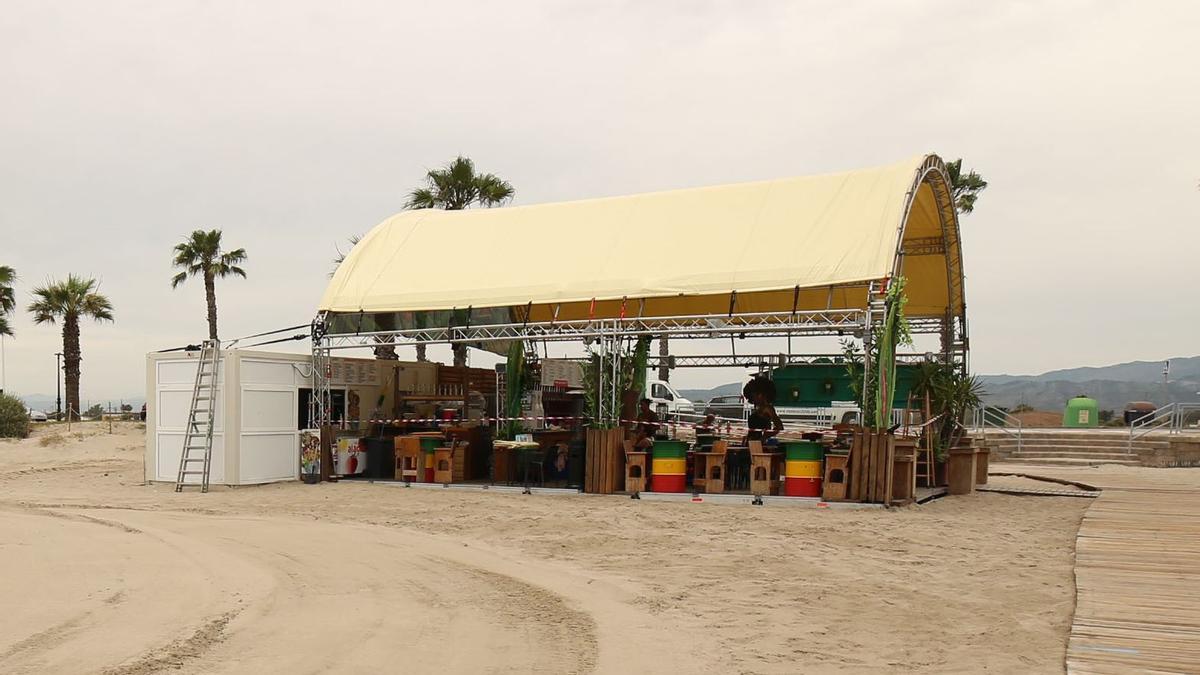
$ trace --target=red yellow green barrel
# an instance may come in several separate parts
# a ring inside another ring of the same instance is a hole
[[[422,436],[420,442],[424,463],[423,482],[432,483],[434,479],[435,464],[434,455],[436,449],[444,444],[443,439],[439,436]]]
[[[655,440],[651,452],[651,491],[656,492],[679,493],[686,491],[686,471],[687,443],[680,441],[663,441]]]
[[[785,443],[785,477],[784,494],[788,496],[811,497],[820,497],[822,490],[824,447],[818,443],[804,441]]]

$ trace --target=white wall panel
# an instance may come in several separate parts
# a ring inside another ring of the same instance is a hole
[[[157,474],[154,480],[169,482],[176,481],[184,437],[183,433],[175,433],[159,431],[156,435],[156,460]],[[220,484],[225,482],[224,457],[224,445],[222,436],[214,434],[213,439],[210,473],[210,484]]]
[[[240,482],[244,484],[280,480],[295,480],[298,476],[299,450],[298,432],[273,434],[243,434],[240,440]]]
[[[157,362],[158,382],[160,386],[183,385],[193,386],[195,381],[198,362],[198,358],[176,360]],[[224,365],[225,359],[221,358],[218,364],[218,382],[222,382],[224,378]]]
[[[159,430],[174,430],[183,431],[186,425],[190,409],[192,394],[192,388],[185,389],[160,389],[158,393],[157,426]],[[214,431],[223,431],[224,417],[224,400],[223,391],[218,390],[216,402],[216,412],[214,420]]]
[[[253,387],[242,387],[241,427],[243,432],[264,431],[295,431],[297,426],[297,410],[296,393],[294,389],[282,390],[270,390]]]
[[[243,384],[270,384],[293,386],[297,383],[299,375],[292,363],[275,361],[257,360],[242,357],[240,364],[240,378]],[[299,367],[308,372],[308,364],[300,364]]]

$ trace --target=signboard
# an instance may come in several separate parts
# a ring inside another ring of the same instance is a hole
[[[333,358],[330,363],[331,369],[331,384],[350,386],[378,386],[380,382],[379,364],[376,360]]]
[[[561,389],[583,388],[583,368],[581,363],[576,361],[557,359],[542,359],[541,364],[541,373],[540,384],[544,387],[553,387]]]

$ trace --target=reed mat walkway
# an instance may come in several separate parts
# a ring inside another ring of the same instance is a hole
[[[1159,469],[1107,465],[1091,468],[1038,466],[1021,469],[1034,473],[1084,482],[1104,490],[1085,513],[1076,541],[1076,607],[1066,657],[1066,671],[1073,674],[1144,673],[1200,673],[1200,469]]]

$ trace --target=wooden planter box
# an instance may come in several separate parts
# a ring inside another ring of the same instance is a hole
[[[976,479],[976,449],[972,447],[959,447],[950,449],[947,465],[947,481],[948,493],[952,495],[961,495],[973,493]]]
[[[976,464],[975,485],[986,485],[988,482],[988,478],[990,451],[989,447],[976,447]]]
[[[624,487],[624,463],[623,450],[624,430],[620,428],[613,429],[587,429],[586,436],[584,491],[589,493],[608,494],[622,491]]]

